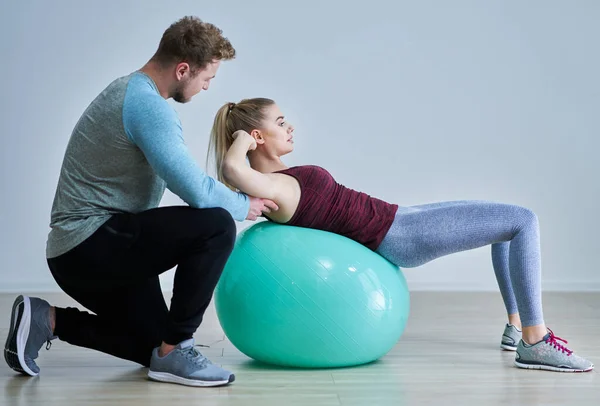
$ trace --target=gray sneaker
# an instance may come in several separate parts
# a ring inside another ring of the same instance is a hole
[[[562,345],[559,341],[566,343],[568,342],[556,336],[549,328],[549,333],[538,343],[531,345],[525,343],[521,340],[518,345],[515,361],[515,365],[520,368],[531,369],[539,369],[560,372],[587,372],[592,370],[594,366],[590,361],[573,354],[573,351]]]
[[[508,351],[517,351],[517,346],[522,337],[522,331],[518,329],[513,325],[507,323],[504,330],[501,341],[501,348]]]
[[[228,384],[235,380],[234,374],[213,364],[194,347],[194,339],[189,339],[178,344],[173,351],[163,357],[159,356],[159,347],[153,350],[148,376],[153,380],[192,386],[219,386]]]
[[[38,357],[40,348],[46,342],[49,350],[51,340],[56,339],[51,330],[49,311],[50,306],[48,302],[42,299],[20,295],[15,300],[13,304],[9,331],[4,350],[4,356],[7,363],[13,370],[32,376],[37,376],[40,370],[34,360]]]

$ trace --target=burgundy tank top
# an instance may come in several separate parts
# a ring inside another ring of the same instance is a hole
[[[321,167],[308,165],[309,166],[297,166],[276,172],[293,176],[299,183],[301,190],[301,196],[298,207],[292,218],[285,224],[329,231],[352,239],[375,251],[392,225],[398,205],[385,202],[361,192],[356,191],[337,183],[330,173]]]

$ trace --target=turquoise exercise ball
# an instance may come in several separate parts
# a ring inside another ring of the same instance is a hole
[[[325,231],[277,224],[265,221],[244,230],[238,235],[234,248],[215,290],[215,307],[219,321],[227,337],[236,348],[249,357],[261,362],[285,367],[320,368],[353,366],[375,361],[390,351],[402,335],[408,318],[410,299],[406,281],[401,270],[378,254],[351,239]]]

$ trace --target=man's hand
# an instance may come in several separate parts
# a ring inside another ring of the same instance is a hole
[[[268,199],[263,199],[249,196],[250,202],[250,207],[249,212],[246,218],[246,220],[254,221],[260,216],[264,213],[269,213],[273,210],[279,210],[278,206],[272,201]]]

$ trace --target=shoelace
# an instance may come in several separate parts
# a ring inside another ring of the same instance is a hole
[[[207,358],[202,355],[202,353],[193,346],[192,346],[182,352],[186,355],[186,357],[195,363],[202,365],[206,365],[208,362]]]
[[[565,344],[569,343],[567,341],[559,337],[555,336],[552,330],[548,328],[549,333],[550,333],[549,337],[545,340],[546,343],[553,346],[556,349],[565,353],[569,356],[574,352],[560,343],[558,342],[561,341],[565,343]]]
[[[211,347],[206,345],[200,344],[195,344],[195,347],[208,348],[210,348]],[[208,358],[204,357],[206,365],[207,364],[212,364],[212,360],[211,362]]]

